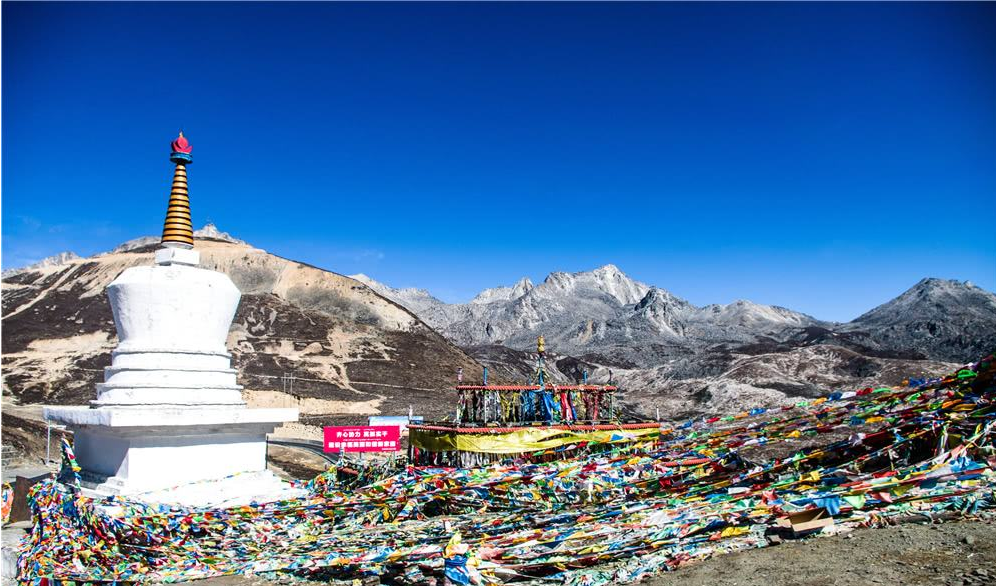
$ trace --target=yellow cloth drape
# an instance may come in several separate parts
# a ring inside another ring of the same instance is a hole
[[[621,444],[650,441],[656,441],[660,436],[660,429],[655,427],[642,429],[577,431],[559,429],[539,428],[500,433],[458,433],[441,431],[410,429],[410,441],[415,447],[432,452],[460,451],[499,454],[530,452],[549,449],[580,442]]]

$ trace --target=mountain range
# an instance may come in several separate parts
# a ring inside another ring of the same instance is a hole
[[[498,344],[526,351],[534,346],[536,335],[545,335],[549,346],[560,352],[586,356],[628,367],[652,367],[678,352],[721,346],[751,354],[763,347],[787,349],[827,342],[873,356],[965,362],[979,356],[996,344],[996,295],[967,282],[926,278],[896,298],[846,323],[828,322],[785,308],[741,300],[698,307],[666,290],[631,279],[612,264],[587,272],[569,273],[553,272],[538,286],[525,277],[513,286],[486,289],[466,304],[446,304],[422,289],[395,289],[361,274],[352,277],[416,313],[428,324],[462,346]]]
[[[629,404],[645,415],[661,409],[671,417],[791,402],[798,397],[815,396],[829,389],[901,383],[905,378],[937,376],[979,357],[996,347],[996,295],[970,283],[926,277],[896,298],[846,323],[828,322],[790,309],[743,300],[699,307],[661,288],[635,281],[611,264],[590,271],[574,273],[553,272],[537,286],[525,278],[513,285],[484,290],[468,303],[448,304],[419,289],[395,289],[361,274],[353,277],[409,309],[483,363],[509,377],[527,378],[532,369],[536,336],[544,335],[555,359],[549,362],[555,376],[575,381],[585,369],[596,383],[612,380],[624,386]]]
[[[283,429],[285,434],[318,438],[321,424],[362,422],[367,415],[407,413],[409,405],[429,419],[448,415],[455,370],[463,369],[465,380],[480,380],[483,366],[489,366],[492,382],[528,381],[534,371],[536,336],[546,336],[549,372],[554,381],[577,381],[586,370],[592,383],[614,382],[622,387],[621,401],[632,414],[670,419],[787,403],[834,389],[900,383],[904,378],[941,375],[996,348],[996,295],[966,282],[926,278],[896,298],[847,323],[826,322],[790,309],[745,301],[697,306],[661,288],[633,280],[612,264],[579,273],[552,272],[538,285],[524,278],[510,286],[485,289],[467,303],[447,304],[421,289],[396,289],[360,274],[350,277],[272,255],[209,225],[195,233],[203,267],[227,273],[244,294],[228,340],[250,406],[296,406],[302,410],[302,423]],[[85,259],[68,252],[24,268],[4,272],[2,282],[4,415],[40,404],[84,404],[90,400],[117,340],[104,288],[125,268],[150,263],[159,238],[144,236]]]

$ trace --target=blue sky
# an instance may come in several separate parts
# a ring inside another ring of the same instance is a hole
[[[996,193],[996,3],[678,4],[264,4],[3,3],[2,7],[2,262],[12,268],[67,249],[86,256],[161,229],[171,173],[167,145],[182,126],[194,147],[189,177],[195,225],[208,221],[273,253],[346,274],[363,272],[394,286],[422,286],[447,301],[467,300],[483,287],[614,263],[631,276],[702,304],[743,298],[790,307],[826,319],[847,320],[895,296],[927,275],[971,281],[996,290],[996,234],[991,221]]]

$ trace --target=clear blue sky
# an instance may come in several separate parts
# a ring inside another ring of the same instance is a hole
[[[698,304],[746,299],[798,309],[824,319],[847,320],[895,296],[926,275],[971,281],[996,290],[996,4],[899,3],[773,4],[238,4],[4,3],[2,7],[2,265],[21,265],[67,249],[88,256],[133,237],[159,233],[169,187],[168,143],[182,126],[195,148],[189,174],[195,225],[213,220],[220,228],[277,254],[347,274],[363,272],[394,286],[422,286],[447,301],[466,300],[483,287],[614,263],[635,278],[665,288]]]

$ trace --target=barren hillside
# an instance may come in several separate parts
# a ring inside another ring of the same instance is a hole
[[[418,413],[434,418],[447,412],[455,370],[462,367],[468,380],[481,377],[480,365],[409,311],[354,279],[269,254],[245,243],[203,238],[196,245],[202,256],[202,267],[226,272],[244,294],[229,336],[229,346],[249,405],[280,405],[300,407],[304,424],[314,419],[361,420],[372,414],[405,414],[412,403]],[[86,258],[66,258],[57,264],[46,264],[5,276],[3,283],[3,386],[7,400],[22,404],[83,404],[94,398],[94,383],[101,380],[116,341],[112,316],[104,289],[123,269],[152,262],[153,243]],[[315,435],[318,430],[289,426],[286,433]]]

